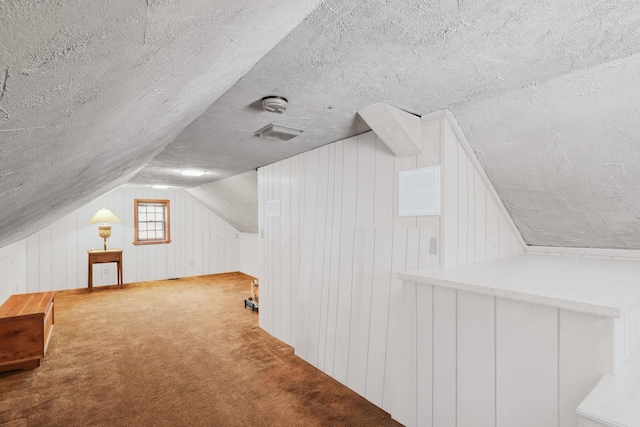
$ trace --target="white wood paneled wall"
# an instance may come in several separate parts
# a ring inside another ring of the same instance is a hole
[[[295,322],[294,316],[297,296],[298,276],[300,265],[300,161],[300,156],[296,156],[258,170],[259,227],[260,299],[260,326],[284,342],[293,346],[293,326]],[[266,216],[266,202],[280,200],[280,216]]]
[[[405,302],[405,312],[418,314],[417,323],[408,315],[398,318],[395,333],[391,335],[388,356],[402,361],[388,377],[385,392],[392,393],[385,408],[399,421],[408,426],[496,427],[502,426],[537,427],[577,427],[576,408],[604,374],[612,372],[614,328],[613,319],[434,286],[405,281],[402,285],[412,292],[422,291],[422,297]]]
[[[0,248],[0,304],[7,300],[12,294],[25,293],[27,288],[26,247],[26,241],[22,240],[6,247]]]
[[[443,242],[443,266],[451,266],[525,254],[525,249],[521,237],[513,225],[505,210],[500,205],[491,184],[484,179],[484,172],[476,167],[478,162],[468,156],[467,140],[460,140],[463,135],[455,132],[448,117],[439,120],[442,127],[442,146],[443,205],[442,216]]]
[[[451,128],[446,117],[422,122],[423,147],[421,155],[398,159],[373,132],[346,139],[265,167],[258,170],[259,195],[260,255],[262,268],[260,325],[271,334],[295,347],[296,354],[386,410],[403,423],[414,426],[418,417],[434,419],[442,425],[449,425],[455,405],[456,378],[450,371],[451,356],[455,351],[455,319],[433,325],[438,346],[418,328],[432,321],[432,290],[401,282],[396,275],[401,271],[439,265],[443,260],[458,264],[519,254],[524,252],[485,186]],[[446,150],[442,171],[444,195],[443,217],[399,217],[398,212],[398,172],[441,164],[441,148]],[[444,365],[435,381],[439,389],[447,390],[449,394],[438,394],[433,401],[432,357]],[[268,201],[280,201],[280,216],[268,216],[266,210]],[[430,250],[430,243],[435,243],[436,251]],[[439,307],[451,316],[456,313]]]
[[[240,241],[240,271],[253,277],[260,278],[261,274],[259,259],[259,252],[260,248],[259,243],[259,235],[252,233],[239,233]]]
[[[90,218],[102,207],[110,208],[123,222],[112,225],[112,235],[107,242],[109,248],[123,248],[124,283],[236,271],[240,270],[240,236],[236,230],[181,189],[158,190],[130,187],[120,187],[22,241],[5,248],[0,252],[1,268],[0,285],[1,295],[8,297],[15,289],[20,292],[35,292],[87,287],[87,250],[102,248],[102,240],[98,235],[97,226],[88,224]],[[133,202],[135,198],[156,199],[169,199],[171,203],[171,244],[133,246]],[[116,283],[116,268],[114,263],[94,266],[94,286]],[[7,262],[19,269],[4,273]]]
[[[403,159],[395,158],[386,146],[371,132],[326,146],[260,169],[258,173],[259,185],[259,210],[263,264],[263,276],[261,284],[261,326],[278,338],[296,347],[296,351],[308,353],[311,361],[329,371],[334,371],[333,351],[344,352],[346,347],[335,342],[341,339],[348,343],[349,338],[336,324],[344,321],[342,306],[334,303],[338,297],[347,302],[346,287],[361,279],[355,276],[360,270],[357,248],[371,244],[362,256],[373,266],[373,256],[390,264],[392,259],[391,243],[396,229],[425,228],[439,238],[439,217],[399,217],[397,201],[397,171],[439,164],[439,125],[431,123],[426,126],[429,138],[421,155]],[[280,200],[281,212],[279,218],[266,215],[266,202]],[[438,265],[438,253],[429,257],[427,233],[423,232],[423,253],[426,266],[430,259]],[[392,279],[390,273],[365,271],[369,267],[362,265],[365,282],[374,274],[386,274],[388,284]],[[336,376],[346,380],[347,367],[338,362]],[[308,328],[318,331],[318,344],[307,338]],[[309,300],[319,301],[320,305],[312,304],[307,311]],[[297,341],[296,331],[300,333],[301,342]],[[406,251],[406,246],[395,251]],[[377,239],[377,245],[370,240]]]

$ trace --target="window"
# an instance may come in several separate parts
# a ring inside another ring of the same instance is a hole
[[[161,244],[170,243],[170,200],[165,200],[134,199],[134,245],[153,244]]]

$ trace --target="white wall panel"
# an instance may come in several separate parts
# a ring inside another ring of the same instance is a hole
[[[337,318],[339,303],[339,285],[341,237],[342,187],[343,159],[343,141],[332,145],[334,148],[334,172],[335,176],[333,194],[331,195],[333,199],[331,216],[332,216],[331,240],[330,253],[328,258],[330,262],[328,274],[328,298],[326,311],[327,321],[326,339],[324,362],[324,371],[330,375],[334,373],[337,328],[343,325],[338,325]]]
[[[297,304],[300,262],[301,222],[300,214],[302,211],[303,198],[301,196],[301,187],[302,183],[300,178],[301,158],[299,155],[291,159],[291,205],[290,244],[291,248],[290,257],[291,282],[285,285],[289,287],[290,297],[292,307]],[[290,328],[291,330],[290,334],[291,338],[288,342],[286,336],[282,336],[283,341],[295,346],[294,338],[297,325],[295,314],[297,310],[291,309],[289,314]]]
[[[393,242],[393,228],[376,228],[375,233],[375,241],[370,315],[369,342],[366,377],[366,386],[365,397],[378,406],[382,408],[384,391],[384,374],[388,336],[389,309]]]
[[[558,427],[558,359],[557,310],[553,308],[505,299],[496,298],[496,392],[496,426],[501,427],[513,426],[526,427]]]
[[[417,360],[416,367],[416,415],[417,425],[425,427],[429,427],[436,424],[431,424],[434,420],[434,384],[433,380],[434,374],[434,342],[433,338],[434,326],[434,286],[419,284],[416,288],[416,298],[415,302],[416,308],[416,356]]]
[[[433,426],[456,426],[457,409],[456,390],[457,366],[457,314],[456,310],[457,302],[456,290],[439,287],[435,287],[433,293],[433,387],[435,391],[433,397]]]
[[[385,144],[376,137],[375,164],[374,189],[374,201],[375,205],[373,210],[374,218],[374,227],[388,227],[393,224],[394,206],[394,180],[389,178],[393,176],[395,156],[387,149]]]
[[[369,335],[371,300],[371,291],[373,271],[374,241],[373,228],[359,228],[355,228],[354,239],[353,268],[350,333],[349,348],[349,357],[347,381],[347,386],[361,395],[365,397]]]
[[[280,336],[284,337],[287,343],[291,341],[292,328],[290,315],[292,306],[296,304],[291,299],[291,209],[281,209],[280,224],[279,223],[280,237],[280,277],[279,298],[281,306],[278,313],[279,317],[280,331]],[[280,196],[281,206],[291,206],[291,158],[281,162],[280,169]]]
[[[315,152],[319,155],[314,160],[317,164],[317,175],[316,188],[314,192],[315,202],[309,204],[315,210],[313,218],[315,222],[306,222],[304,227],[309,226],[309,232],[313,237],[313,250],[312,254],[310,284],[311,288],[309,305],[305,307],[308,320],[307,339],[307,360],[318,368],[318,355],[325,350],[320,348],[322,301],[325,259],[330,255],[325,249],[327,229],[327,215],[329,176],[329,147],[323,147]]]
[[[415,322],[404,318],[403,314],[413,294],[406,296],[406,290],[410,287],[397,278],[397,272],[406,270],[406,252],[407,228],[394,229],[392,247],[391,276],[389,302],[388,335],[385,363],[384,391],[382,408],[389,412],[399,421],[409,426],[406,414],[415,414],[415,386],[411,387],[412,379],[415,384],[415,359],[411,364],[411,358],[416,354],[414,337],[415,337]],[[405,366],[412,371],[403,376]],[[411,419],[415,425],[415,415],[411,415]]]
[[[269,317],[271,328],[277,336],[281,336],[281,317],[280,313],[283,308],[283,301],[281,297],[284,292],[281,286],[276,287],[270,287],[268,293],[267,306],[273,307]],[[281,272],[282,268],[281,261],[282,254],[281,250],[283,243],[281,238],[275,238],[271,240],[272,244],[272,255],[270,268],[271,280],[276,283],[281,283]],[[281,162],[271,165],[271,171],[270,178],[272,183],[269,198],[272,201],[281,201],[281,183],[282,179],[281,172]],[[282,209],[280,209],[280,215],[273,217],[268,217],[269,226],[273,236],[281,236],[281,215]]]
[[[494,298],[489,296],[458,291],[457,296],[457,333],[458,339],[457,358],[457,427],[492,427],[496,425],[495,410],[495,313]]]
[[[309,311],[314,303],[312,299],[314,288],[314,260],[316,237],[315,235],[318,211],[316,207],[318,202],[319,161],[320,157],[318,149],[302,154],[302,169],[301,173],[305,182],[305,193],[300,196],[304,198],[304,211],[302,215],[305,219],[302,225],[301,251],[298,296],[296,307],[297,316],[296,335],[295,339],[296,345],[295,350],[297,355],[306,360],[311,356],[315,360],[317,356],[317,342],[312,343],[309,337],[310,332],[310,318]],[[270,327],[267,331],[278,337]],[[274,240],[280,237],[268,235]],[[275,288],[277,282],[272,282]]]
[[[356,227],[372,228],[374,224],[375,191],[376,175],[376,152],[381,150],[376,148],[376,135],[372,132],[368,132],[357,136],[357,165],[356,169],[357,173],[356,210]]]
[[[468,159],[464,150],[458,143],[457,146],[457,158],[458,164],[456,182],[457,186],[458,208],[457,241],[457,264],[464,264],[474,261],[468,259],[468,242],[469,244],[468,228],[469,222],[472,222],[474,218],[473,216],[474,212],[470,212],[468,205],[469,193],[472,189],[468,187]]]
[[[442,214],[443,240],[441,243],[441,249],[443,252],[443,265],[446,266],[458,265],[458,233],[459,217],[458,174],[458,156],[459,152],[457,139],[449,126],[442,120],[441,122],[443,127],[442,138],[442,187]]]
[[[613,374],[613,348],[611,344],[613,340],[613,328],[612,319],[564,310],[560,310],[559,317],[559,367],[558,371],[559,379],[558,385],[559,391],[559,426],[575,426],[579,422],[575,410],[602,377],[604,373]]]
[[[323,249],[322,280],[319,304],[319,341],[317,359],[317,367],[325,372],[326,369],[327,334],[329,325],[328,311],[329,307],[330,281],[332,256],[331,249],[332,248],[334,213],[333,207],[334,201],[334,190],[336,181],[335,170],[335,145],[326,146],[327,156],[327,179],[326,192],[322,195],[326,199],[324,236]]]
[[[260,238],[259,234],[247,233],[239,233],[240,247],[240,270],[244,273],[257,278],[261,278],[259,258],[260,245]]]
[[[12,294],[27,292],[26,258],[26,239],[0,249],[0,304],[4,303]]]
[[[333,377],[343,384],[347,384],[349,356],[351,324],[351,316],[353,275],[352,271],[354,251],[354,229],[343,228],[341,233],[340,244],[340,266],[338,276],[337,323],[335,341]]]

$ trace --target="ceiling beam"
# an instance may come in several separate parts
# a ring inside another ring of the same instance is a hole
[[[357,112],[373,131],[389,148],[397,157],[408,157],[417,155],[421,153],[421,125],[420,118],[390,105],[382,103],[378,103],[360,110]]]

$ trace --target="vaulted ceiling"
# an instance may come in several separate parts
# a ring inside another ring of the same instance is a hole
[[[539,245],[640,249],[640,154],[640,56],[640,6],[637,1],[568,0],[559,4],[539,1],[315,0],[178,0],[90,2],[83,0],[63,0],[56,2],[1,2],[0,12],[0,247],[26,236],[125,182],[146,185],[161,183],[182,187],[243,230],[255,232],[251,218],[238,215],[256,204],[252,194],[255,168],[367,130],[355,111],[383,101],[420,115],[447,108],[455,114],[526,242]],[[288,142],[264,141],[253,133],[271,121],[303,129],[305,133]],[[280,117],[262,110],[258,101],[267,94],[288,97],[290,109]],[[198,168],[208,171],[200,178],[181,177],[179,169]]]

